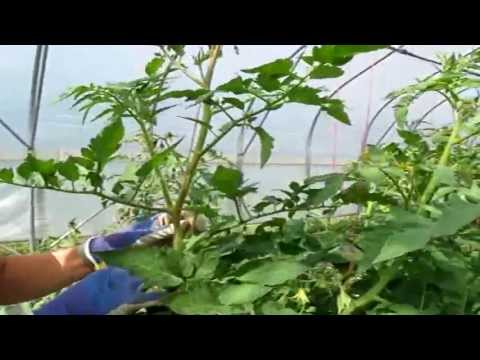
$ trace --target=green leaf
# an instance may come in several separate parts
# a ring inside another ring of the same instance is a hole
[[[76,181],[80,178],[80,174],[78,169],[75,163],[72,159],[67,159],[66,161],[57,163],[57,168],[60,174],[67,179],[71,181]]]
[[[417,133],[412,131],[402,130],[398,129],[397,132],[401,138],[405,141],[405,143],[412,146],[416,145],[422,141],[422,139],[421,135]]]
[[[444,206],[440,207],[442,214],[435,223],[432,232],[432,236],[438,237],[441,236],[449,236],[454,234],[459,230],[470,223],[477,218],[480,217],[480,204],[470,203],[460,199],[458,196],[453,196]]]
[[[278,78],[289,75],[293,64],[292,60],[288,59],[278,59],[274,61],[254,68],[242,70],[242,72],[249,73],[258,73],[264,75],[270,76],[271,77]]]
[[[226,103],[230,104],[233,106],[242,110],[244,110],[244,103],[238,99],[237,98],[227,97],[228,98],[223,98],[223,102]]]
[[[10,183],[13,181],[14,175],[12,169],[2,168],[4,169],[0,169],[0,181],[8,183]]]
[[[51,159],[49,160],[42,160],[35,157],[31,154],[29,154],[26,159],[27,162],[29,162],[33,170],[34,171],[39,173],[44,177],[52,175],[56,172],[56,166],[55,161]]]
[[[31,164],[28,162],[23,162],[23,163],[19,165],[16,169],[16,172],[23,178],[27,180],[29,179],[34,171]]]
[[[159,57],[157,57],[153,59],[146,65],[145,70],[146,74],[151,77],[155,75],[160,68],[164,62],[164,59]]]
[[[363,253],[361,250],[351,243],[345,242],[336,247],[332,249],[328,252],[328,257],[337,257],[339,263],[346,262],[354,262],[356,263],[362,259]]]
[[[198,119],[190,117],[178,116],[178,117],[195,123],[200,125],[201,126],[209,128],[207,129],[212,129],[212,126],[210,124],[206,124],[202,121]]]
[[[226,195],[231,197],[235,196],[243,181],[243,177],[241,172],[237,169],[227,168],[221,165],[217,167],[217,168],[210,181],[212,185],[218,190]]]
[[[182,56],[185,54],[185,46],[187,45],[169,45],[166,47],[170,50],[174,51],[177,55]]]
[[[93,118],[92,117],[91,122],[93,122],[101,118],[110,113],[114,112],[114,109],[112,108],[108,108],[102,111]]]
[[[251,303],[265,295],[272,289],[263,285],[253,284],[240,284],[238,285],[229,285],[222,290],[219,295],[219,299],[222,304],[227,305],[239,305],[244,304]]]
[[[422,249],[426,246],[431,237],[431,228],[426,224],[421,224],[419,220],[418,226],[413,226],[410,228],[406,227],[404,230],[396,232],[390,236],[388,238],[381,249],[379,254],[372,263],[378,263],[399,257],[410,252]]]
[[[151,159],[146,162],[136,171],[135,175],[141,178],[148,176],[153,170],[157,168],[161,165],[166,163],[170,154],[183,139],[180,139],[175,143],[171,145],[159,153],[156,153]]]
[[[345,111],[344,108],[344,104],[340,101],[329,100],[330,104],[326,106],[326,110],[329,115],[343,123],[349,125],[351,125],[350,120],[348,115]]]
[[[206,284],[201,284],[189,289],[188,291],[180,293],[172,298],[168,304],[171,310],[178,314],[187,315],[224,315],[238,313],[242,312],[230,306],[224,305],[219,302],[217,293],[213,287],[205,283]]]
[[[367,313],[367,314],[372,313],[370,314],[392,315],[423,315],[424,313],[415,308],[415,307],[408,304],[389,304],[385,309],[384,306],[381,306]],[[379,314],[378,310],[385,310],[383,309],[387,310],[387,312],[386,312],[381,311]]]
[[[262,212],[267,206],[274,205],[278,205],[282,203],[281,199],[274,196],[266,196],[258,203],[254,206],[254,210],[257,212]]]
[[[93,187],[98,188],[102,187],[103,183],[103,178],[98,173],[94,172],[90,172],[87,174],[87,178]]]
[[[262,73],[257,76],[256,81],[259,86],[265,90],[269,92],[275,91],[280,89],[281,85],[279,80],[276,77]]]
[[[391,235],[388,236],[378,255],[373,262],[374,264],[396,258],[408,253],[411,252],[422,249],[426,246],[432,235],[432,222],[422,216],[399,209],[393,208],[391,211],[392,221],[387,225],[394,229]]]
[[[462,81],[461,86],[465,88],[480,88],[480,80],[471,78],[470,78]]]
[[[123,181],[120,181],[116,183],[115,184],[112,188],[112,191],[113,193],[118,195],[120,193],[124,190]]]
[[[310,105],[321,105],[325,104],[325,100],[319,97],[318,94],[319,90],[306,86],[300,86],[294,88],[289,91],[288,96],[290,102],[299,103]]]
[[[317,66],[316,66],[310,75],[312,79],[334,78],[342,76],[345,72],[340,68],[336,66],[322,64]]]
[[[244,83],[243,79],[239,76],[221,85],[216,88],[216,91],[225,92],[231,92],[235,94],[241,94],[248,93],[248,92]]]
[[[395,203],[393,199],[381,193],[371,193],[369,189],[369,183],[365,181],[357,181],[339,194],[339,198],[346,204],[360,204],[365,205],[369,201],[374,201],[378,202],[382,204],[389,204],[391,205]]]
[[[210,91],[206,89],[202,89],[192,90],[188,89],[190,90],[182,90],[172,91],[165,94],[161,97],[162,99],[175,98],[182,98],[184,97],[191,101],[199,98],[204,95],[208,94]]]
[[[351,60],[354,56],[346,56],[339,53],[336,45],[324,45],[320,47],[314,47],[312,51],[312,58],[308,61],[316,61],[325,64],[327,63],[333,65],[340,66],[345,64]]]
[[[89,146],[89,153],[93,158],[91,159],[96,161],[102,165],[106,164],[110,159],[113,154],[120,148],[122,139],[123,139],[125,132],[123,124],[121,119],[117,119],[105,127],[95,138],[91,139]]]
[[[340,292],[338,296],[337,297],[337,308],[338,314],[342,314],[345,310],[349,309],[351,305],[353,300],[346,292],[343,287],[340,287]]]
[[[249,271],[237,279],[243,282],[254,283],[264,285],[268,285],[272,286],[281,284],[289,280],[293,280],[303,273],[306,269],[306,266],[300,263],[291,261],[276,261],[272,262],[264,263],[254,269]]]
[[[413,213],[397,208],[392,208],[390,212],[390,220],[386,223],[365,231],[361,235],[359,244],[364,254],[359,263],[359,272],[365,271],[373,264],[382,262],[393,259],[408,253],[425,248],[432,235],[432,227],[433,223],[429,220],[417,214]]]
[[[147,286],[158,286],[164,288],[176,287],[183,283],[183,280],[172,272],[168,267],[168,254],[162,249],[138,247],[119,251],[105,252],[100,255],[103,260],[110,266],[120,267],[129,270],[135,276],[142,278]]]
[[[248,186],[244,186],[239,189],[237,194],[235,196],[242,197],[250,193],[256,193],[258,189],[256,186],[250,185],[246,185]]]
[[[325,178],[325,184],[324,188],[311,190],[310,191],[307,201],[309,205],[313,205],[322,204],[336,194],[342,187],[343,183],[344,175],[340,174],[328,174],[331,175]],[[313,180],[310,178],[305,181],[306,184]]]
[[[287,242],[290,241],[295,241],[299,239],[303,239],[305,236],[305,224],[304,220],[300,219],[292,219],[288,221],[283,225],[284,236],[283,240]]]
[[[299,314],[292,309],[287,307],[285,307],[278,303],[276,302],[270,301],[263,304],[262,303],[261,309],[261,313],[264,315],[297,315]]]
[[[70,156],[68,160],[70,160],[82,167],[86,169],[92,169],[94,166],[94,162],[92,162],[90,158],[86,158],[73,156]]]
[[[415,95],[406,95],[401,98],[399,102],[395,105],[394,116],[395,114],[395,119],[397,123],[397,126],[401,129],[405,128],[407,121],[407,117],[409,108],[412,103],[415,99]]]
[[[457,185],[457,182],[454,170],[452,168],[445,166],[438,165],[435,169],[433,175],[437,184],[442,184],[446,185],[455,186]]]
[[[356,54],[370,52],[386,48],[388,46],[384,45],[335,45],[336,47],[336,55],[346,57],[356,55]]]
[[[87,148],[81,148],[81,155],[85,158],[91,161],[93,165],[92,168],[95,164],[94,163],[95,159],[95,155],[93,151],[91,149]]]
[[[212,278],[219,263],[220,255],[217,251],[208,251],[203,253],[200,260],[198,266],[197,264],[197,269],[194,276],[195,279],[207,280]]]
[[[271,155],[273,147],[274,147],[274,138],[264,129],[260,127],[255,127],[252,129],[254,129],[260,140],[261,145],[260,158],[260,167],[263,168],[264,166],[268,161]]]
[[[363,53],[373,51],[384,48],[386,45],[324,45],[320,47],[314,47],[312,51],[312,56],[304,59],[307,62],[311,64],[315,61],[325,64],[326,63],[339,66],[343,65],[350,61],[356,54]]]
[[[386,180],[387,180],[385,175],[376,167],[370,166],[361,166],[358,170],[359,175],[363,178],[369,182],[379,185],[385,184]]]
[[[380,226],[372,229],[368,229],[362,232],[360,236],[359,245],[363,251],[363,255],[358,264],[358,272],[361,273],[367,270],[372,264],[379,254],[387,239],[392,233],[393,229],[386,226]]]

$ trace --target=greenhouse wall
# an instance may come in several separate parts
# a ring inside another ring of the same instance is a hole
[[[76,46],[49,46],[41,103],[36,144],[36,151],[39,156],[60,158],[77,153],[102,126],[100,122],[82,124],[82,116],[71,108],[71,103],[58,101],[60,95],[69,87],[82,84],[124,81],[143,76],[145,65],[157,49],[152,46]],[[396,53],[383,60],[341,89],[337,96],[345,101],[352,122],[351,126],[343,125],[324,114],[320,115],[311,146],[311,175],[329,171],[341,171],[343,165],[358,157],[368,122],[385,103],[387,94],[435,71],[437,65],[424,59],[434,59],[440,53],[466,53],[475,46],[434,46],[404,45],[404,48],[418,57]],[[259,184],[259,197],[271,190],[286,186],[290,181],[303,179],[306,174],[306,141],[312,121],[317,111],[315,107],[291,105],[270,116],[266,121],[266,128],[276,140],[271,161],[261,170],[258,161],[259,144],[255,141],[245,156],[243,170],[247,178]],[[0,46],[0,119],[23,138],[28,138],[28,122],[31,86],[36,46]],[[44,212],[38,215],[39,236],[59,236],[66,232],[71,221],[80,222],[93,214],[97,214],[81,228],[86,235],[99,232],[111,223],[115,212],[114,207],[98,213],[101,208],[100,200],[90,197],[45,191],[36,195],[43,196]],[[0,241],[27,240],[30,235],[30,190],[1,184],[0,189]],[[298,49],[300,45],[238,45],[239,53],[231,45],[226,47],[214,79],[213,87],[228,80],[240,69],[251,67],[281,57],[287,57]],[[322,82],[330,91],[387,55],[391,51],[386,50],[360,55],[345,66],[345,74],[340,78]],[[158,124],[159,131],[168,131],[189,138],[192,132],[192,123],[184,121],[177,116],[194,116],[195,109],[179,106],[168,113]],[[12,167],[19,163],[26,153],[25,147],[4,128],[0,127],[2,135],[0,145],[0,162],[2,167]],[[369,133],[368,143],[376,143],[393,121],[393,109],[389,107],[378,116]],[[235,161],[238,137],[238,132],[224,139],[217,148]],[[447,107],[440,107],[427,118],[436,127],[450,120]],[[442,99],[431,95],[414,104],[415,113],[422,114]],[[174,82],[174,88],[182,88],[188,79]],[[188,141],[182,143],[182,152],[188,152]],[[383,140],[391,140],[394,135],[392,131]],[[246,142],[252,135],[247,132],[245,136]]]

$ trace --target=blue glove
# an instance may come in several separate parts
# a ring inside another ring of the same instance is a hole
[[[147,244],[148,245],[164,239],[173,236],[174,232],[174,228],[169,215],[165,213],[157,215],[136,223],[120,232],[104,236],[97,236],[90,239],[87,251],[93,254],[109,251],[119,250],[137,243]],[[186,231],[191,227],[198,230],[202,230],[206,226],[204,218],[198,218],[202,220],[201,224],[191,224],[189,219],[185,218],[186,214],[182,212],[182,218],[179,225]]]
[[[142,281],[139,279],[130,275],[127,270],[113,267],[108,268],[94,272],[79,282],[68,289],[53,300],[34,313],[36,315],[106,315],[111,311],[124,304],[134,304],[157,300],[161,296],[157,293],[146,293],[141,291]]]
[[[159,224],[157,220],[159,215],[155,215],[145,220],[135,223],[122,231],[112,234],[104,236],[97,236],[93,238],[90,243],[90,251],[94,253],[118,250],[133,245],[138,240],[143,237],[150,234],[158,228]]]
[[[98,270],[106,266],[98,255],[99,253],[111,251],[120,250],[136,243],[150,244],[163,238],[173,235],[173,225],[168,224],[168,214],[156,215],[134,224],[120,232],[103,236],[93,236],[77,248],[80,255],[91,263]]]

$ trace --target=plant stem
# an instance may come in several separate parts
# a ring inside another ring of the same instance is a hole
[[[409,200],[405,193],[403,191],[401,187],[393,177],[385,171],[379,167],[378,169],[388,178],[397,190],[401,196],[404,201],[404,205],[405,209],[408,209],[409,205]]]
[[[255,216],[249,218],[241,221],[233,225],[213,231],[211,234],[212,236],[217,234],[221,232],[230,230],[234,228],[242,226],[248,223],[262,218],[281,213],[285,212],[294,211],[308,211],[331,208],[327,206],[315,206],[317,207],[303,208],[301,207],[297,208],[283,209],[277,210],[267,213],[262,214]],[[349,215],[354,215],[352,214],[346,214]]]
[[[426,282],[423,283],[421,299],[419,308],[420,308],[421,311],[423,311],[425,303],[426,288],[427,284]]]
[[[287,91],[280,97],[269,104],[254,112],[245,114],[239,118],[235,120],[231,119],[232,120],[229,127],[222,132],[210,143],[203,149],[202,156],[209,151],[219,142],[235,127],[240,124],[247,119],[264,112],[264,111],[268,110],[273,106],[279,105],[280,103],[288,97],[289,92],[295,89],[304,83],[307,78],[310,77],[310,73],[300,79],[300,81]],[[231,115],[226,113],[227,117],[231,118]],[[221,112],[223,110],[220,108]]]
[[[465,315],[465,313],[468,301],[469,293],[469,288],[467,288],[464,295],[462,305],[462,310],[461,315]]]
[[[131,109],[127,108],[126,110],[131,117],[136,121],[140,128],[144,139],[147,145],[148,153],[149,151],[150,158],[153,158],[155,154],[155,147],[149,132],[146,126],[144,121],[139,118]],[[159,177],[161,184],[162,192],[166,203],[169,209],[173,208],[172,207],[172,203],[167,184],[161,172],[158,168],[155,168],[155,174]],[[115,96],[111,94],[112,98],[119,104],[122,104],[120,100]],[[162,80],[161,84],[163,85],[166,75]]]
[[[198,85],[204,88],[205,84],[205,83],[189,72],[185,67],[177,58],[173,57],[171,57],[165,49],[161,46],[160,47],[160,48],[164,55],[165,56],[173,63],[177,66],[179,70],[183,72],[186,77],[187,77]],[[208,74],[205,77],[207,78]]]
[[[440,166],[447,166],[449,158],[453,145],[457,142],[457,138],[462,124],[462,120],[456,111],[455,113],[455,119],[452,131],[445,147],[437,165]],[[430,199],[437,185],[437,179],[434,172],[431,176],[430,180],[422,196],[420,201],[420,205],[426,205]]]
[[[183,231],[180,225],[181,212],[190,189],[191,183],[199,163],[203,154],[203,150],[208,132],[208,126],[212,118],[212,112],[211,105],[205,102],[202,108],[202,117],[201,121],[203,125],[200,129],[198,135],[194,150],[190,161],[187,167],[184,179],[180,189],[179,195],[173,208],[172,214],[172,218],[175,230],[175,236],[173,244],[175,249],[181,249],[183,245]],[[216,63],[221,50],[222,45],[214,45],[211,51],[209,59],[207,71],[205,75],[205,89],[209,90],[210,88]]]
[[[480,134],[480,130],[478,130],[474,132],[463,138],[456,141],[455,142],[454,144],[457,145],[462,143],[470,139],[475,136]]]
[[[14,249],[2,244],[0,244],[0,248],[6,250],[9,254],[14,255],[22,255],[19,252]]]
[[[367,305],[376,300],[379,295],[388,284],[392,280],[396,273],[398,269],[398,263],[396,266],[392,266],[387,268],[381,273],[378,281],[363,295],[359,299],[353,300],[349,308],[342,312],[343,315],[349,315],[359,308],[363,307]]]
[[[170,209],[166,208],[162,208],[150,207],[135,203],[124,200],[96,191],[84,191],[74,190],[76,191],[71,190],[55,188],[47,186],[43,186],[31,185],[15,183],[7,183],[5,184],[21,187],[33,189],[41,189],[50,190],[58,192],[69,193],[74,194],[93,195],[99,197],[103,199],[112,201],[112,202],[132,207],[139,208],[150,211],[155,212],[165,212],[170,213]]]
[[[243,220],[240,207],[239,204],[239,200],[236,198],[234,198],[233,201],[235,205],[235,210],[236,208],[237,215],[240,220],[240,221],[244,221]]]
[[[144,122],[138,119],[137,122],[140,127],[142,134],[147,145],[147,147],[151,160],[155,155],[155,148],[152,141],[150,134],[147,129]],[[155,172],[160,180],[163,195],[168,208],[172,208],[172,201],[169,193],[168,186],[159,168],[155,166]]]

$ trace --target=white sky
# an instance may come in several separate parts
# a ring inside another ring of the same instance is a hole
[[[59,149],[72,150],[80,148],[97,132],[102,123],[81,125],[81,116],[68,108],[68,103],[54,103],[57,98],[67,87],[91,82],[98,83],[127,80],[142,76],[145,64],[153,55],[155,48],[151,46],[50,46],[37,141],[39,150],[51,154]],[[434,71],[433,65],[397,54],[388,59],[374,70],[346,87],[337,95],[346,102],[353,125],[349,127],[336,122],[326,116],[322,117],[316,130],[313,147],[314,161],[329,161],[335,148],[338,160],[356,157],[368,112],[371,117],[382,104],[388,93]],[[35,46],[12,46],[0,46],[0,116],[22,134],[26,134],[31,76]],[[305,151],[304,147],[306,135],[312,119],[316,111],[315,107],[292,104],[271,115],[267,123],[267,128],[276,139],[273,159],[281,160],[302,159]],[[224,56],[218,65],[214,80],[214,86],[230,79],[240,70],[291,54],[299,46],[295,45],[274,46],[270,45],[239,45],[240,55],[235,54],[232,46],[226,46]],[[345,67],[346,73],[342,78],[322,82],[331,90],[346,79],[385,54],[386,50],[358,56]],[[184,108],[180,107],[162,117],[159,126],[167,131],[183,134],[191,134],[191,123],[176,117],[187,113]],[[468,52],[473,46],[447,46],[443,45],[425,46],[406,46],[411,51],[433,59],[437,52]],[[23,157],[23,148],[1,128],[2,140],[0,144],[0,158]],[[373,139],[383,132],[392,117],[392,110],[387,110],[378,120],[372,132]],[[220,149],[228,153],[234,153],[236,145],[236,133],[220,143]],[[435,98],[428,98],[416,105],[420,113],[436,102]],[[191,85],[189,80],[183,79],[175,85],[180,88]],[[249,155],[257,160],[258,147],[256,143]],[[444,114],[441,109],[434,113],[436,120],[442,121]],[[196,45],[190,51],[195,51]]]

